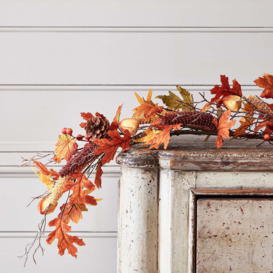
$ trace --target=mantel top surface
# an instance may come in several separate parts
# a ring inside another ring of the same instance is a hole
[[[224,170],[228,171],[237,169],[241,171],[248,170],[258,171],[273,170],[273,145],[266,143],[258,147],[256,146],[262,142],[261,140],[225,140],[221,149],[217,149],[215,143],[216,137],[210,137],[208,141],[204,143],[204,136],[180,136],[178,137],[172,137],[171,141],[167,149],[151,150],[141,147],[134,147],[125,153],[121,153],[117,159],[118,163],[139,166],[150,166],[159,164],[161,168],[166,168],[188,170],[210,170],[219,171]]]

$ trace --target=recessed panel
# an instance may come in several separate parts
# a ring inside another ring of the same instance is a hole
[[[264,272],[273,273],[273,260],[272,256],[273,242],[273,200],[267,198],[251,199],[246,198],[234,199],[208,199],[206,198],[197,200],[197,219],[196,242],[196,273],[225,273],[229,272],[244,273]]]

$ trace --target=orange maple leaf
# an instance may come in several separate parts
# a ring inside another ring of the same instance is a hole
[[[118,129],[118,125],[120,117],[122,105],[121,104],[118,108],[118,109],[114,118],[110,126],[109,130],[116,130]]]
[[[166,149],[169,143],[171,135],[170,137],[170,134],[171,130],[179,130],[179,129],[181,126],[181,124],[177,124],[173,125],[157,125],[158,128],[162,131],[154,136],[149,142],[149,146],[150,145],[149,149],[153,149],[154,148],[158,149],[161,144],[163,143],[164,145],[164,149]]]
[[[258,86],[264,88],[264,89],[261,95],[259,95],[263,98],[273,98],[273,75],[270,75],[265,73],[264,76],[265,77],[260,77],[254,81]]]
[[[63,193],[67,191],[72,190],[73,192],[69,198],[69,203],[72,204],[82,204],[97,205],[97,201],[96,200],[93,196],[89,196],[88,194],[89,193],[95,190],[95,185],[89,180],[87,178],[84,173],[79,172],[72,175],[71,175],[75,180],[75,182],[67,181],[64,185],[62,189]],[[83,189],[85,188],[88,190],[88,193]]]
[[[219,148],[221,147],[223,142],[223,138],[229,138],[229,129],[235,124],[236,120],[231,120],[229,123],[228,120],[231,114],[231,110],[227,110],[222,114],[218,123],[217,126],[218,133],[216,143],[217,148]]]
[[[240,123],[241,123],[240,127],[237,128],[234,132],[234,138],[236,138],[241,135],[244,134],[247,129],[253,124],[254,120],[254,119],[247,118],[243,117],[242,119],[241,117]]]
[[[59,177],[58,171],[57,173],[56,171],[52,169],[48,170],[46,166],[40,162],[38,162],[32,159],[32,160],[38,169],[39,169],[42,174],[47,175],[45,176],[52,175],[50,176],[54,179],[52,180],[57,180]]]
[[[103,173],[102,168],[101,169],[102,165],[102,164],[100,161],[97,167],[96,173],[95,180],[94,182],[97,187],[97,188],[101,188],[101,177]]]
[[[134,110],[133,118],[140,119],[142,122],[142,120],[145,122],[149,121],[151,119],[155,119],[155,115],[156,113],[160,113],[163,111],[163,107],[162,106],[158,106],[158,104],[154,104],[151,100],[152,96],[152,90],[149,90],[146,101],[142,98],[136,93],[135,94],[140,104],[140,106],[136,107]],[[143,119],[144,116],[144,121]]]
[[[72,140],[70,135],[60,135],[57,143],[56,144],[55,153],[56,151],[56,159],[59,164],[61,162],[63,158],[67,161],[74,155],[78,147],[78,145],[76,142],[76,138],[73,139]]]
[[[104,153],[104,155],[101,161],[102,165],[103,165],[111,161],[114,157],[116,153],[118,148],[121,147],[123,152],[130,148],[130,144],[131,136],[128,130],[124,130],[124,137],[121,137],[118,131],[109,131],[108,135],[111,137],[111,141],[107,138],[101,139],[95,139],[94,141],[99,147],[94,151],[95,155],[99,155],[103,153]]]
[[[254,106],[248,103],[244,103],[243,101],[244,106],[243,111],[246,112],[246,116],[241,118],[240,123],[242,124],[235,130],[234,135],[233,139],[234,138],[236,138],[241,135],[244,134],[247,129],[254,123],[255,119],[253,118],[254,112]]]
[[[81,218],[82,220],[82,211],[88,211],[88,210],[84,204],[65,204],[60,207],[61,213],[60,211],[59,218],[60,218],[67,223],[71,220],[75,223],[78,223]]]
[[[91,118],[94,117],[91,113],[87,112],[89,113],[83,113],[85,112],[81,113],[82,118],[87,121]],[[82,122],[80,125],[80,127],[84,128],[86,126],[86,122]]]
[[[242,95],[241,86],[237,81],[235,78],[233,81],[233,87],[231,88],[229,84],[228,77],[224,76],[226,75],[221,75],[221,80],[222,86],[216,85],[215,85],[213,89],[209,90],[212,92],[210,93],[215,95],[215,97],[211,99],[211,103],[217,102],[217,108],[218,108],[222,105],[224,100],[226,96],[233,95],[237,95],[241,97]]]
[[[260,123],[255,127],[254,131],[256,132],[260,129],[264,127],[266,127],[264,131],[264,133],[272,134],[273,132],[273,122],[271,121],[265,121]]]
[[[59,249],[59,253],[61,256],[64,255],[66,248],[68,252],[68,253],[72,255],[73,257],[77,258],[77,248],[73,245],[76,244],[80,246],[86,245],[85,244],[82,239],[80,239],[76,236],[72,236],[66,233],[71,231],[71,227],[67,225],[67,223],[59,218],[56,218],[49,222],[49,226],[55,226],[56,228],[55,230],[48,235],[48,237],[46,241],[48,244],[52,244],[52,243],[55,239],[59,240],[57,245]]]

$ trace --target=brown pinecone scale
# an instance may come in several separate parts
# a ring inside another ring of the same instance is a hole
[[[180,112],[178,111],[176,112],[171,112],[166,114],[162,119],[162,124],[170,125],[177,124],[182,124],[182,127],[190,127],[195,129],[199,129],[212,131],[216,131],[217,129],[213,121],[214,121],[214,117],[209,113],[202,112],[198,111],[184,111]]]
[[[99,116],[95,116],[89,119],[84,129],[86,130],[86,136],[93,140],[93,139],[100,138],[105,138],[109,129],[110,125],[109,121],[103,116],[101,115]]]

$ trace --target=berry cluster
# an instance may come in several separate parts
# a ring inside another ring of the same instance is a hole
[[[62,130],[62,134],[66,134],[71,136],[73,132],[74,131],[70,128],[63,128]]]

